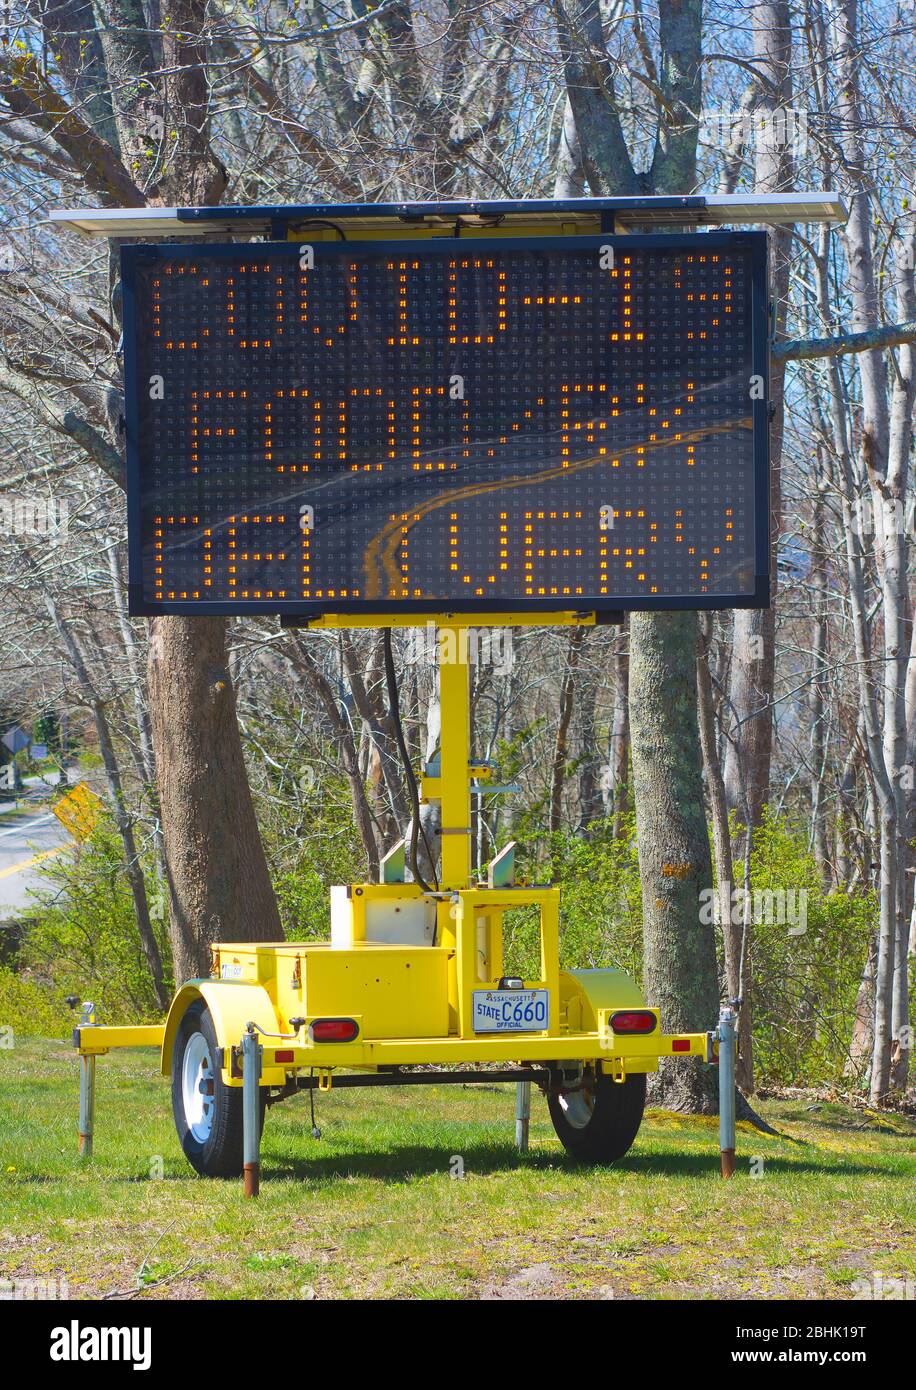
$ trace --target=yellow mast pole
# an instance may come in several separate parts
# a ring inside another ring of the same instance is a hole
[[[469,886],[471,870],[470,711],[468,644],[468,628],[463,626],[440,626],[437,632],[438,663],[440,688],[441,816],[441,888],[446,889],[462,889]]]

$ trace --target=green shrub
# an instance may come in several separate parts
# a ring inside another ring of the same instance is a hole
[[[609,822],[591,826],[588,838],[558,832],[549,838],[553,881],[561,887],[560,926],[560,962],[563,969],[616,967],[626,971],[639,981],[642,971],[642,917],[640,884],[633,817],[626,820],[621,838],[614,837]],[[506,972],[536,979],[539,973],[538,938],[538,916],[535,910],[519,909],[504,918],[504,961]],[[550,867],[538,868],[521,849],[520,868],[532,879],[548,879],[551,875]]]
[[[354,828],[352,802],[348,784],[343,778],[328,777],[300,794],[298,801],[284,803],[276,793],[269,800],[259,787],[254,794],[261,833],[286,940],[328,940],[330,929],[329,891],[332,884],[364,881],[366,874],[365,858]]]
[[[293,862],[273,873],[274,887],[286,939],[298,941],[327,940],[330,934],[330,885],[358,881],[365,876],[365,867],[357,861],[350,845],[335,846],[319,841],[323,854],[316,854],[314,845],[305,845]]]
[[[43,861],[40,871],[44,884],[36,893],[37,906],[20,951],[20,964],[51,980],[61,994],[77,994],[98,1004],[102,1023],[138,1022],[159,1017],[148,968],[141,948],[132,895],[126,878],[122,842],[110,817],[103,814],[91,836],[79,845],[74,855],[64,855]],[[153,922],[167,974],[170,966],[170,953],[162,920]]]
[[[590,827],[590,838],[571,836],[555,837],[552,849],[555,881],[561,886],[561,965],[564,969],[619,967],[640,982],[642,974],[642,902],[634,820],[632,816],[623,819],[621,837],[614,836],[609,821]]]
[[[7,1045],[18,1036],[35,1036],[68,1039],[76,1020],[64,1001],[64,991],[46,980],[37,979],[27,974],[16,973],[6,966],[0,966],[0,1033],[7,1029],[11,1030],[12,1038],[8,1038]]]
[[[825,890],[808,847],[804,828],[768,815],[756,833],[751,863],[753,889],[807,891],[806,929],[790,935],[791,923],[757,922],[753,929],[752,962],[754,1024],[755,1074],[760,1085],[809,1085],[842,1081],[858,989],[868,951],[869,939],[877,924],[878,906],[874,892],[851,894]]]

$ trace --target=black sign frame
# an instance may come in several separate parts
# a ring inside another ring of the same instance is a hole
[[[316,240],[304,229],[294,240],[238,243],[164,243],[121,245],[126,437],[126,473],[128,508],[129,610],[133,616],[187,615],[232,616],[275,614],[307,620],[331,614],[345,615],[428,616],[449,611],[478,615],[515,613],[531,617],[541,612],[574,611],[618,621],[621,611],[756,608],[770,605],[769,338],[769,295],[766,232],[759,231],[541,236],[433,237],[410,240]],[[563,250],[611,245],[616,253],[644,249],[713,251],[750,250],[751,330],[751,372],[763,382],[762,394],[748,401],[753,433],[754,499],[754,585],[753,592],[631,596],[589,594],[570,600],[551,597],[432,599],[423,598],[338,600],[320,599],[218,600],[200,599],[153,601],[146,599],[143,582],[141,469],[138,400],[139,395],[136,302],[136,271],[159,262],[210,257],[243,260],[261,256],[298,258],[300,244],[309,243],[316,261],[367,252],[406,256],[485,254],[516,249]]]

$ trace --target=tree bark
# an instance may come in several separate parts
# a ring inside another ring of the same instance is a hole
[[[600,783],[600,749],[597,724],[597,704],[599,693],[598,673],[594,665],[583,675],[580,690],[580,734],[581,744],[579,760],[579,806],[578,831],[587,835],[591,826],[602,817],[602,793]]]
[[[148,664],[151,727],[158,775],[170,906],[170,925],[176,980],[209,971],[209,946],[214,941],[269,941],[282,939],[282,929],[250,793],[237,721],[235,696],[227,660],[225,619],[165,617],[151,619]],[[175,131],[166,153],[155,157],[156,184],[151,188],[151,202],[184,205],[219,203],[227,175],[209,146],[209,97],[205,68],[207,37],[206,6],[199,0],[175,0],[162,41],[161,110],[167,131]],[[148,113],[137,114],[128,100],[117,114],[123,147],[135,138],[149,143],[149,131],[140,128]],[[132,7],[129,40],[144,63],[143,41],[131,26],[140,10],[135,0],[116,0]]]
[[[696,664],[697,614],[689,611],[633,613],[631,620],[630,661],[630,721],[640,869],[643,886],[645,980],[648,996],[661,1007],[664,1027],[697,1031],[713,1027],[719,1010],[714,927],[700,923],[700,894],[712,887],[712,871],[702,789],[702,759],[697,718]],[[701,103],[701,6],[698,0],[661,0],[659,7],[659,79],[662,101],[651,171],[653,193],[686,192],[696,180],[697,113]],[[651,1100],[675,1109],[714,1114],[719,1106],[714,1078],[701,1062],[667,1061],[650,1084]]]
[[[877,931],[871,934],[865,965],[857,992],[853,1023],[844,1074],[858,1082],[867,1075],[874,1043],[874,988],[877,957]]]
[[[561,685],[557,729],[552,764],[551,788],[549,807],[549,829],[551,833],[559,832],[562,825],[562,801],[567,772],[569,733],[574,707],[579,659],[585,629],[575,627],[569,639],[566,662]]]
[[[150,619],[148,674],[151,724],[159,784],[170,907],[170,927],[176,982],[209,972],[211,942],[279,941],[283,935],[250,793],[237,721],[235,696],[228,668],[224,619],[167,617]]]
[[[750,971],[742,949],[746,942],[744,923],[735,923],[732,916],[734,875],[727,800],[716,738],[716,720],[709,660],[713,624],[711,614],[701,614],[697,655],[698,722],[712,822],[718,900],[720,908],[727,989],[730,999],[742,998],[738,1024],[739,1050],[735,1079],[743,1092],[753,1092],[753,1045],[750,1002]]]
[[[700,922],[700,893],[711,888],[712,874],[702,784],[697,713],[695,614],[665,613],[634,613],[631,620],[630,709],[639,863],[643,894],[646,996],[660,1008],[665,1031],[702,1031],[713,1027],[719,1010],[714,927]],[[713,1076],[700,1062],[664,1061],[650,1085],[651,1101],[671,1109],[715,1114],[718,1102]]]
[[[724,775],[729,807],[741,816],[749,813],[751,831],[759,822],[768,799],[773,732],[772,708],[775,674],[775,592],[777,580],[777,548],[781,525],[781,458],[784,427],[784,393],[785,361],[773,358],[770,373],[770,546],[771,606],[766,609],[742,609],[734,612],[730,702],[737,727],[726,745]],[[788,0],[763,0],[754,10],[754,57],[762,80],[754,111],[769,114],[792,103],[792,34]],[[775,305],[774,337],[784,336],[793,232],[789,226],[769,230],[771,296]],[[755,156],[755,192],[783,192],[793,186],[793,161],[789,150],[775,141],[760,143]]]
[[[907,805],[902,783],[907,743],[905,691],[909,651],[906,582],[908,551],[906,528],[894,517],[894,506],[905,507],[914,399],[913,350],[908,342],[901,347],[889,403],[887,363],[881,350],[864,351],[857,358],[862,395],[858,453],[871,488],[876,528],[876,563],[881,586],[883,638],[879,720],[878,699],[870,689],[863,703],[869,758],[880,810],[879,899],[880,903],[870,1095],[874,1104],[884,1100],[891,1085],[892,1057],[896,1054],[894,1079],[906,1077],[908,1060],[907,993],[897,969],[909,931],[904,876],[910,856],[906,830]],[[872,197],[860,80],[862,59],[856,0],[840,0],[834,15],[834,39],[838,80],[838,145],[845,177],[851,189],[849,218],[844,232],[854,332],[866,332],[878,326],[884,310],[872,238]],[[910,322],[914,315],[912,231],[894,241],[898,317]],[[843,509],[849,514],[853,491],[848,487]],[[861,567],[861,543],[853,565]],[[854,524],[852,515],[845,515],[847,527]],[[847,549],[857,540],[847,535]],[[857,646],[867,645],[857,633]]]
[[[572,104],[568,96],[565,102],[563,120],[560,135],[553,195],[557,200],[585,196],[587,190],[582,165],[582,161]]]
[[[825,566],[824,492],[827,485],[823,477],[818,477],[813,498],[810,586],[814,596],[814,608],[812,618],[812,650],[814,675],[809,694],[811,766],[810,777],[811,846],[824,884],[828,889],[834,881],[828,846],[827,821],[823,806],[824,784],[828,760],[827,713],[824,682],[819,674],[827,664],[828,630],[828,591]]]
[[[622,838],[624,831],[624,817],[629,809],[630,795],[629,652],[629,625],[620,628],[612,669],[612,687],[614,703],[611,722],[609,760],[610,804],[608,808],[611,818],[614,838]]]

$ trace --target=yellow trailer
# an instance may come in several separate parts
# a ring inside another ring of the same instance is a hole
[[[249,1194],[258,1190],[260,1133],[266,1106],[309,1088],[461,1082],[484,1079],[517,1083],[517,1138],[525,1144],[531,1081],[545,1093],[556,1133],[571,1155],[585,1163],[612,1163],[628,1151],[640,1129],[647,1077],[665,1057],[717,1059],[715,1033],[665,1034],[659,1014],[624,971],[559,969],[560,888],[516,882],[511,844],[478,873],[471,873],[471,796],[485,794],[491,769],[472,761],[467,630],[481,620],[448,613],[437,620],[442,737],[440,756],[419,781],[419,801],[440,803],[440,873],[434,885],[407,880],[404,845],[384,858],[381,881],[331,888],[329,940],[324,942],[222,943],[213,945],[210,975],[181,985],[163,1026],[100,1027],[88,1005],[74,1038],[81,1060],[80,1146],[88,1157],[92,1147],[96,1058],[117,1047],[158,1046],[163,1074],[171,1078],[174,1121],[184,1152],[195,1170],[210,1177],[244,1174]],[[537,978],[523,979],[505,974],[502,925],[507,912],[530,908],[539,919],[540,953]],[[539,614],[537,623],[593,622],[592,614]],[[519,614],[488,616],[487,623],[519,624]],[[320,625],[354,625],[354,619],[326,619]]]

